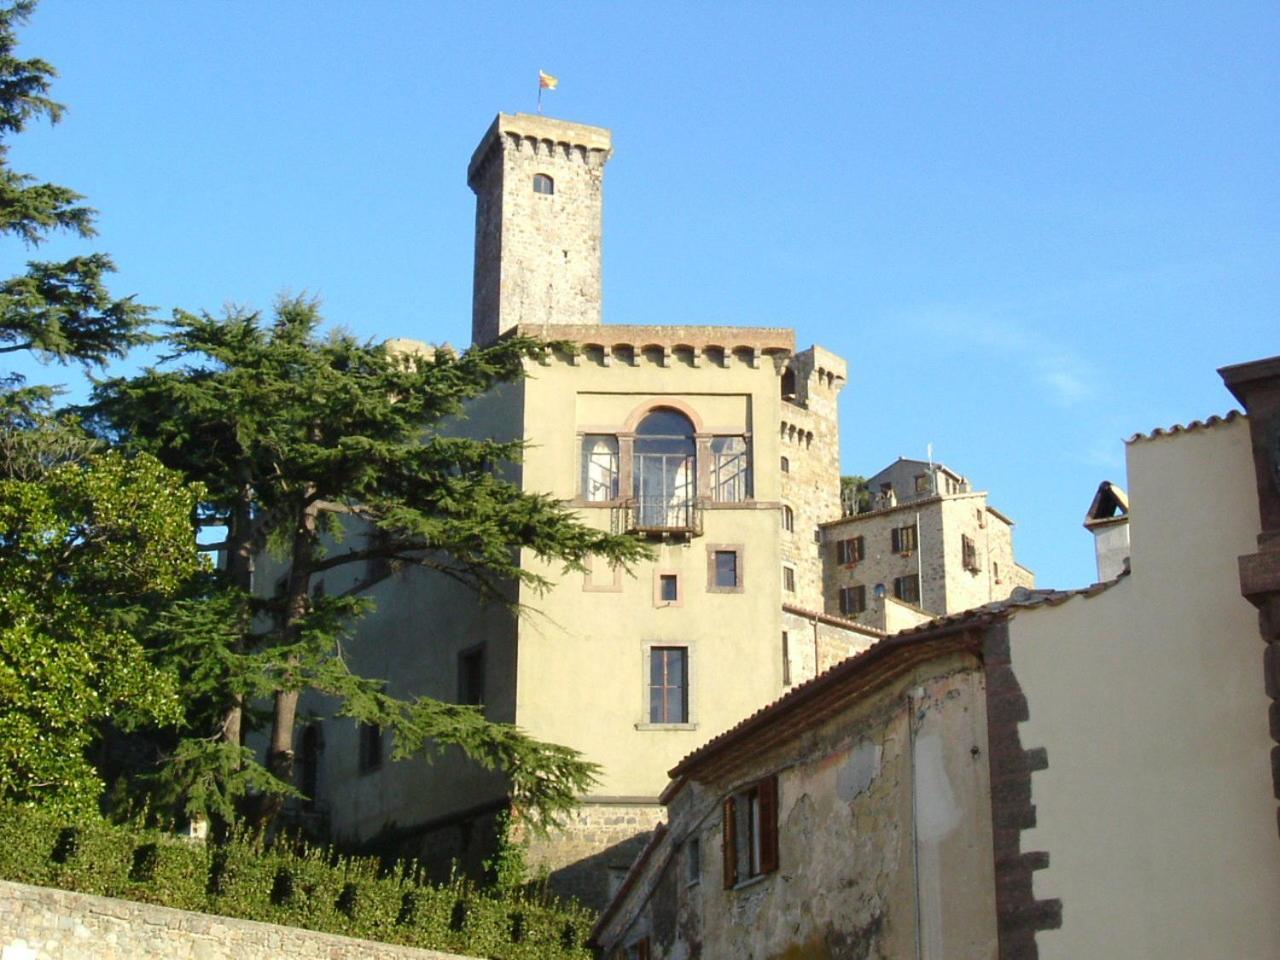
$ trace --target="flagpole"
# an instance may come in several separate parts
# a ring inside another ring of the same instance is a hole
[[[537,113],[541,115],[542,109],[542,95],[543,87],[540,76],[539,78],[537,104]]]

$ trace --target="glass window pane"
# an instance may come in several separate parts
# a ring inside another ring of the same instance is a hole
[[[735,551],[715,551],[715,581],[717,587],[732,587],[737,586],[737,556]]]
[[[666,651],[667,669],[667,685],[672,686],[682,686],[684,682],[684,672],[686,651],[682,649],[672,649]]]
[[[666,707],[666,722],[675,723],[686,723],[684,712],[684,688],[667,688]]]
[[[664,722],[663,711],[663,687],[650,687],[650,722],[655,723],[659,723]]]

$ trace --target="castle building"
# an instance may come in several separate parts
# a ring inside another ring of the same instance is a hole
[[[439,575],[416,567],[389,574],[368,587],[377,611],[361,622],[349,652],[357,672],[389,678],[390,693],[483,704],[487,718],[516,724],[539,739],[572,747],[602,767],[598,782],[563,834],[531,844],[530,860],[549,869],[561,889],[601,903],[610,877],[623,874],[663,811],[657,798],[675,761],[794,685],[877,640],[881,632],[825,613],[821,521],[839,513],[838,394],[848,380],[844,361],[819,347],[798,350],[791,329],[692,325],[606,325],[601,322],[601,232],[604,171],[612,150],[610,131],[536,115],[498,115],[471,158],[467,181],[476,195],[473,340],[482,345],[511,332],[576,345],[528,363],[527,377],[476,400],[453,429],[460,434],[526,441],[529,449],[512,476],[522,487],[569,502],[589,525],[647,537],[656,558],[626,571],[596,564],[586,575],[565,576],[526,551],[521,561],[555,581],[546,593],[519,588],[519,608],[484,604]],[[326,717],[330,704],[314,699],[311,759],[303,762],[335,835],[359,842],[380,835],[428,861],[476,863],[489,819],[507,804],[505,781],[449,752],[431,762],[384,764],[378,732]],[[357,588],[357,573],[350,583],[328,582],[330,592]]]
[[[891,632],[940,615],[950,614],[1009,597],[1017,587],[1034,588],[1034,573],[1015,562],[1012,539],[1013,520],[989,504],[987,492],[973,490],[968,479],[941,464],[901,458],[867,480],[868,509],[822,523],[825,612]]]

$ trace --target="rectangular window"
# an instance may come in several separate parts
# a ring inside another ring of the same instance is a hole
[[[723,884],[726,889],[745,881],[777,870],[779,858],[777,828],[777,777],[773,776],[757,782],[725,799],[722,806]]]
[[[782,656],[783,678],[784,687],[791,685],[791,677],[789,647],[789,635],[787,631],[782,631],[781,637],[782,641]]]
[[[737,547],[710,547],[708,551],[709,568],[708,575],[708,592],[740,592],[743,586],[742,549]]]
[[[650,651],[650,667],[649,690],[650,694],[649,723],[688,723],[688,649],[684,647],[652,647]]]
[[[788,566],[784,566],[782,571],[783,575],[783,588],[788,592],[794,593],[796,588],[795,581],[795,572],[794,568]]]
[[[701,874],[701,866],[700,843],[699,838],[693,837],[687,841],[685,851],[685,868],[686,882],[691,885],[700,882]]]
[[[364,773],[374,771],[381,767],[383,760],[383,735],[381,727],[371,724],[359,723],[358,728],[358,756],[359,772]]]
[[[458,656],[458,702],[467,705],[483,705],[485,700],[485,675],[484,646],[480,645],[462,652]]]
[[[663,574],[659,576],[659,598],[661,602],[673,603],[678,601],[679,597],[678,582],[678,576],[674,574]]]
[[[589,502],[603,502],[616,500],[619,496],[619,449],[617,437],[607,435],[585,435],[583,439],[582,452],[581,486],[582,498]]]
[[[782,512],[782,526],[784,531],[790,532],[794,532],[794,509],[788,505],[783,505]]]
[[[836,542],[836,549],[837,563],[841,565],[850,565],[863,561],[865,557],[865,540],[863,536],[857,536],[852,538],[843,539]]]
[[[907,603],[918,604],[920,599],[920,590],[919,575],[912,575],[894,578],[894,593],[895,597]]]
[[[920,474],[915,476],[915,492],[918,494],[928,493],[931,488],[931,483],[929,475],[927,474]]]
[[[913,524],[892,529],[891,534],[891,552],[902,554],[911,553],[917,549],[917,527]]]
[[[845,616],[855,616],[866,611],[866,585],[856,585],[839,588],[839,605],[841,614]]]
[[[975,572],[980,571],[975,541],[966,535],[962,535],[962,564],[964,569]]]
[[[749,449],[747,438],[735,436],[718,436],[711,439],[713,499],[718,502],[740,502],[749,499],[752,494]]]

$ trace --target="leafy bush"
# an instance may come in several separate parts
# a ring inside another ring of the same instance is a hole
[[[586,960],[591,954],[582,944],[595,918],[585,907],[537,897],[511,884],[481,888],[462,878],[438,887],[421,882],[415,864],[385,876],[376,859],[340,857],[329,850],[283,841],[268,846],[259,837],[233,836],[220,845],[191,842],[162,832],[85,819],[71,823],[57,814],[22,806],[0,805],[0,879],[46,886],[398,944],[505,960]]]

